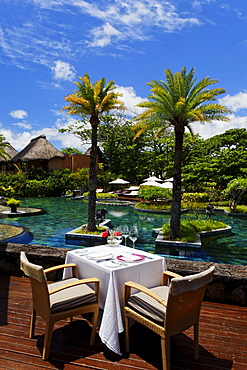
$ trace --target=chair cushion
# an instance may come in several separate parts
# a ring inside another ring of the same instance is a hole
[[[159,323],[163,323],[165,317],[166,311],[166,307],[159,303],[154,299],[141,291],[130,296],[128,300],[128,306],[130,307],[142,315],[150,319]],[[160,286],[149,289],[154,292],[164,299],[164,300],[168,300],[168,296],[169,288],[166,286]]]
[[[97,301],[97,297],[93,289],[91,289],[87,284],[83,284],[64,289],[56,293],[50,295],[50,302],[51,312],[54,313],[61,311],[70,309],[83,305],[92,303]],[[68,279],[62,280],[52,283],[48,284],[48,290],[50,291],[58,287],[66,284],[72,282],[80,280],[76,278],[70,278]]]

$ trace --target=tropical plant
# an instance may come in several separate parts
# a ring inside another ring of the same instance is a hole
[[[19,206],[20,204],[20,200],[18,200],[14,198],[10,198],[7,202],[7,205],[9,206],[16,205],[14,206]]]
[[[0,157],[1,157],[5,160],[9,160],[11,156],[6,152],[5,148],[10,148],[10,144],[6,142],[5,143],[5,138],[1,133],[0,135]]]
[[[66,102],[70,104],[62,109],[66,110],[67,114],[78,115],[85,123],[85,118],[89,116],[89,121],[92,130],[91,135],[90,163],[89,178],[89,189],[88,212],[88,221],[87,226],[89,231],[96,231],[96,225],[95,217],[96,199],[97,177],[97,139],[98,127],[100,123],[100,116],[103,114],[115,109],[123,108],[123,103],[119,100],[120,94],[115,91],[116,87],[113,81],[106,82],[105,77],[97,81],[92,84],[88,74],[84,74],[84,77],[79,77],[79,82],[74,82],[78,88],[74,92],[65,97]]]
[[[146,110],[134,119],[136,123],[134,128],[138,130],[137,136],[146,130],[153,128],[157,130],[157,135],[164,135],[168,129],[173,128],[175,135],[175,147],[173,177],[173,191],[170,226],[170,238],[175,239],[180,236],[181,187],[181,178],[182,158],[184,134],[187,127],[192,134],[191,122],[209,122],[215,120],[228,121],[226,114],[231,112],[223,106],[217,103],[212,103],[218,95],[225,93],[225,90],[221,88],[208,89],[209,86],[218,82],[217,80],[206,77],[197,83],[194,77],[195,71],[193,67],[187,75],[186,67],[183,67],[181,71],[173,74],[170,69],[165,69],[166,82],[161,80],[152,80],[148,84],[151,88],[150,100],[138,104],[139,107],[146,108]]]
[[[241,179],[243,178],[238,178],[229,182],[226,189],[225,190],[225,194],[229,197],[230,201],[230,210],[232,211],[236,211],[236,208],[237,206],[241,201],[244,196],[247,192],[247,178]]]

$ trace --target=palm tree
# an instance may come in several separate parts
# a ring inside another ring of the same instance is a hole
[[[158,136],[162,135],[168,129],[173,129],[175,134],[174,170],[173,177],[173,191],[170,226],[170,238],[173,240],[180,237],[181,190],[182,151],[185,127],[193,134],[190,124],[198,121],[203,123],[215,120],[227,121],[228,119],[225,115],[231,112],[217,103],[212,103],[218,95],[225,93],[225,90],[221,88],[208,89],[209,86],[218,82],[217,80],[206,77],[197,83],[194,77],[195,70],[193,67],[187,75],[185,66],[180,72],[172,73],[170,69],[165,69],[166,82],[161,80],[152,80],[148,84],[151,88],[150,100],[136,105],[147,109],[133,120],[137,121],[134,128],[137,129],[136,137],[146,130],[152,128],[158,130]]]
[[[82,120],[89,115],[89,121],[91,125],[91,143],[90,158],[89,181],[89,190],[88,213],[88,222],[87,226],[88,230],[92,232],[96,230],[95,214],[97,181],[97,154],[98,150],[97,145],[97,132],[100,121],[100,116],[105,113],[108,113],[110,110],[115,109],[123,108],[123,103],[118,98],[122,95],[114,91],[116,87],[113,81],[106,82],[105,77],[97,81],[92,84],[88,74],[84,74],[84,77],[78,77],[80,81],[75,83],[78,89],[64,98],[70,104],[62,109],[67,110],[67,114],[71,114],[81,116]]]
[[[7,152],[6,151],[4,148],[10,148],[10,144],[6,142],[5,143],[5,138],[1,133],[0,136],[0,158],[1,156],[4,160],[8,161],[7,160],[11,158],[11,155]]]

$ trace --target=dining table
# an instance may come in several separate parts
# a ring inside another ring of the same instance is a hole
[[[75,263],[77,266],[77,277],[82,279],[84,278],[97,277],[100,281],[100,306],[102,314],[99,330],[99,336],[101,340],[109,349],[122,356],[119,340],[119,333],[124,331],[123,309],[124,305],[124,283],[130,280],[150,288],[161,285],[162,277],[162,273],[166,268],[165,258],[156,254],[149,253],[145,251],[131,248],[123,245],[111,246],[107,244],[93,247],[81,248],[71,250],[67,252],[66,256],[65,263]],[[63,277],[64,279],[72,276],[71,268],[64,269]]]

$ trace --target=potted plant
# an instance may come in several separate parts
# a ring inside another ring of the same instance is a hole
[[[17,208],[20,204],[20,201],[13,198],[12,198],[7,201],[7,205],[11,208],[11,213],[15,213],[17,212]]]

